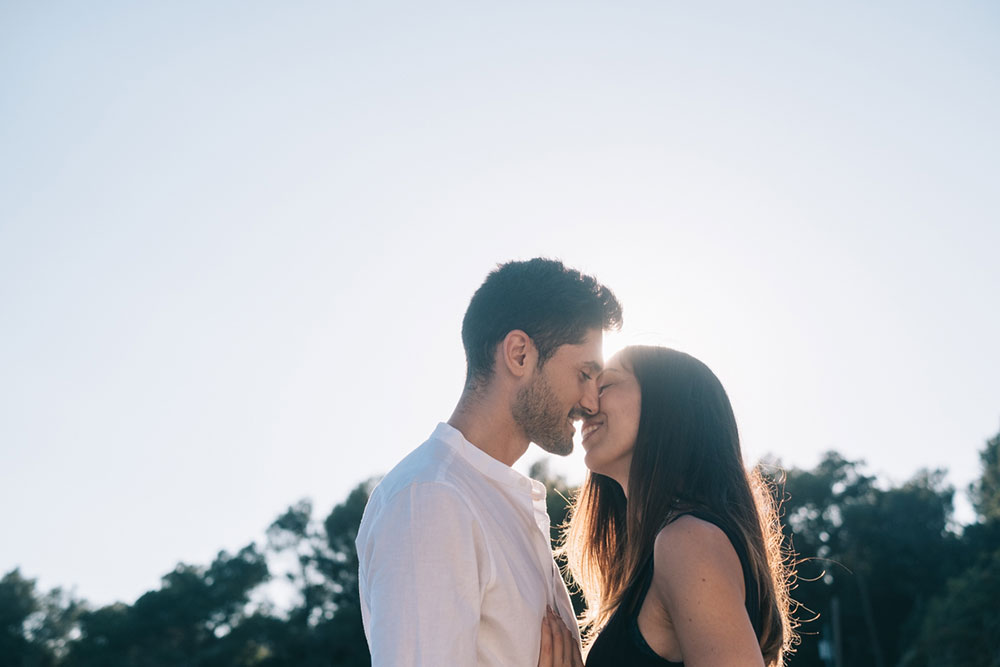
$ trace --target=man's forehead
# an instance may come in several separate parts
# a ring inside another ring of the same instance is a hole
[[[566,348],[572,349],[572,354],[578,364],[585,368],[592,373],[599,373],[603,367],[603,361],[602,332],[590,332],[582,342],[576,345],[567,345]]]
[[[575,365],[586,367],[589,371],[598,372],[603,368],[603,332],[595,330],[589,332],[581,342],[575,344],[571,343],[562,345],[557,348],[555,355]]]

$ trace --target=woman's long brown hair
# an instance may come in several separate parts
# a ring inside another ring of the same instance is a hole
[[[789,589],[793,575],[790,549],[785,548],[772,491],[756,469],[748,475],[743,463],[735,417],[728,396],[716,376],[702,362],[684,353],[663,347],[635,346],[624,349],[621,360],[637,377],[641,394],[640,420],[628,478],[629,503],[619,483],[601,474],[589,474],[575,499],[560,550],[588,605],[580,622],[588,645],[624,601],[651,555],[656,535],[669,520],[686,511],[701,510],[716,516],[734,529],[745,544],[760,603],[759,643],[767,665],[781,665],[796,638]]]

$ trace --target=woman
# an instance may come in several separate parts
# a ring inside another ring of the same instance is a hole
[[[757,473],[748,474],[744,468],[733,410],[721,383],[703,363],[686,354],[666,348],[639,346],[627,348],[611,359],[599,379],[600,411],[583,424],[583,442],[589,474],[577,498],[565,534],[562,552],[589,605],[582,624],[589,649],[586,667],[686,665],[690,667],[749,665],[781,665],[795,638],[788,588],[791,574],[771,494]],[[581,664],[566,645],[566,635],[553,618],[544,621],[541,665]]]

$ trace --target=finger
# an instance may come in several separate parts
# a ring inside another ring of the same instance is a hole
[[[576,645],[576,640],[568,626],[560,620],[560,624],[564,638],[564,664],[568,667],[572,667],[575,655],[578,653],[578,648]]]
[[[568,648],[565,641],[565,636],[560,627],[562,624],[554,612],[550,612],[550,623],[553,629],[553,664],[561,667],[565,665],[566,657]]]
[[[562,644],[564,648],[563,657],[563,664],[567,667],[575,667],[579,662],[582,667],[582,657],[580,653],[580,647],[575,635],[569,627],[557,613],[553,612],[553,619],[559,632],[562,637]]]
[[[553,667],[553,646],[551,622],[547,614],[542,621],[540,650],[538,667]]]
[[[567,628],[571,659],[570,663],[572,667],[584,667],[581,650],[581,646],[576,636],[573,631]]]

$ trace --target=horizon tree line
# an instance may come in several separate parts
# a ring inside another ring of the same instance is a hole
[[[967,526],[956,526],[953,514],[955,489],[945,482],[945,470],[921,470],[900,485],[886,485],[866,472],[865,464],[830,450],[813,469],[782,469],[779,459],[760,463],[781,502],[785,535],[796,554],[797,582],[792,594],[798,605],[800,643],[787,665],[799,667],[1000,667],[1000,454],[1000,432],[981,449],[981,475],[968,489],[977,517]],[[133,604],[92,605],[57,588],[46,592],[17,568],[0,578],[0,665],[15,667],[149,667],[170,666],[303,667],[371,665],[361,622],[354,541],[366,501],[377,480],[366,480],[358,485],[320,521],[315,518],[313,504],[306,498],[287,508],[268,526],[264,545],[252,542],[233,554],[222,550],[209,565],[179,564],[162,578],[160,587],[140,595]],[[550,472],[544,459],[532,466],[531,476],[546,484],[554,547],[575,488]],[[290,604],[279,605],[270,593],[278,581],[293,592]],[[574,606],[582,612],[583,600],[574,594]]]

